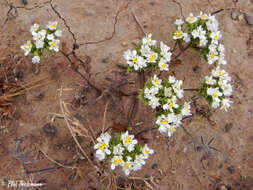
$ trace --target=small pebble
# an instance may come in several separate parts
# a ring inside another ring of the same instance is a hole
[[[105,57],[107,58],[103,58],[102,61],[104,63],[108,63],[109,59],[109,57]]]
[[[127,43],[126,42],[122,42],[121,44],[123,47],[127,46]]]
[[[78,49],[79,47],[79,45],[75,43],[73,45],[73,49]]]
[[[244,13],[244,18],[248,25],[253,26],[253,18],[249,15],[246,13]]]
[[[243,18],[243,15],[241,13],[238,17],[238,19],[240,22]]]
[[[238,12],[235,10],[231,12],[231,17],[233,20],[237,20],[238,18]]]
[[[83,118],[79,113],[75,112],[73,115],[77,120],[81,121]]]
[[[226,186],[226,185],[223,184],[219,186],[218,190],[228,190]]]
[[[236,171],[235,170],[233,166],[230,166],[227,168],[230,173],[231,174],[232,174]]]
[[[56,127],[51,125],[48,123],[44,125],[43,130],[47,137],[48,136],[56,136],[57,135],[57,131]]]
[[[233,124],[234,123],[229,123],[225,125],[225,129],[223,130],[227,133],[230,132],[231,128],[232,130]]]
[[[152,166],[152,169],[157,169],[158,168],[158,164],[156,163],[155,162]]]
[[[193,67],[193,71],[196,73],[200,72],[199,71],[199,66],[197,65]]]
[[[221,165],[220,163],[218,167],[220,170],[223,166],[222,162]]]
[[[27,0],[22,0],[23,4],[26,5],[28,4]]]

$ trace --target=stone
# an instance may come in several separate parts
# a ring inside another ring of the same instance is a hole
[[[235,168],[232,166],[230,166],[226,169],[231,173],[229,174],[233,174],[235,172]]]
[[[249,15],[246,13],[244,13],[244,18],[247,24],[251,26],[253,26],[253,18]]]
[[[238,12],[235,10],[231,12],[231,17],[233,20],[237,20],[238,18]]]
[[[231,128],[232,130],[233,124],[234,123],[229,123],[225,125],[225,129],[223,130],[227,133],[230,132]]]
[[[57,135],[57,131],[56,127],[51,125],[48,123],[44,125],[43,130],[46,135],[46,136],[50,137],[49,136],[53,137]]]

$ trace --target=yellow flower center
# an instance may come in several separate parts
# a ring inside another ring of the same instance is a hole
[[[162,65],[162,68],[166,68],[166,64],[164,62]]]
[[[56,26],[56,24],[52,24],[51,23],[50,28],[55,28]]]
[[[24,48],[27,50],[30,48],[31,44],[26,44],[26,46]]]
[[[167,124],[168,122],[168,120],[164,119],[160,122],[163,124]]]
[[[212,60],[215,56],[215,53],[212,52],[210,55],[210,57]]]
[[[147,39],[148,44],[149,43],[151,43],[151,41],[152,41],[150,37]]]
[[[52,47],[55,47],[56,45],[55,41],[54,43],[53,41],[51,44]]]
[[[216,40],[218,40],[218,36],[217,35],[213,38]]]
[[[179,29],[176,33],[176,37],[179,38],[181,37],[182,33]]]
[[[153,55],[151,55],[149,59],[151,63],[152,62],[155,60],[156,56],[154,53]]]
[[[149,154],[150,152],[147,148],[145,151],[146,154]]]
[[[216,98],[218,95],[218,93],[214,93],[213,96],[214,97]]]
[[[125,140],[125,144],[130,144],[132,142],[132,138],[130,137],[129,137]]]
[[[138,58],[133,58],[132,61],[133,63],[137,63],[138,62]]]
[[[189,22],[193,22],[194,18],[192,17],[190,17],[189,20]]]
[[[171,127],[173,128],[170,128],[169,132],[172,133],[175,131],[175,128]]]
[[[116,159],[112,162],[115,164],[118,164],[122,162],[122,160],[120,159]]]
[[[170,102],[169,105],[170,110],[174,105],[174,102]]]
[[[105,149],[106,145],[104,142],[103,144],[99,145],[99,149],[101,150]]]
[[[160,81],[156,79],[154,81],[155,84],[160,85]]]
[[[223,76],[224,74],[221,70],[219,73],[219,76]]]
[[[201,15],[202,20],[203,19],[206,19],[207,18],[206,15]]]
[[[130,168],[130,163],[125,163],[125,166],[126,168]]]

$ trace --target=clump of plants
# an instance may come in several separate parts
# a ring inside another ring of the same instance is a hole
[[[62,35],[62,31],[57,29],[58,22],[56,21],[52,22],[50,21],[47,26],[46,29],[40,28],[39,24],[35,24],[31,26],[30,31],[32,35],[32,39],[27,41],[24,45],[21,46],[21,48],[24,52],[24,56],[30,55],[28,54],[32,55],[32,63],[36,64],[39,63],[45,49],[49,52],[52,53],[59,52],[59,48],[60,42],[59,37],[63,36]]]

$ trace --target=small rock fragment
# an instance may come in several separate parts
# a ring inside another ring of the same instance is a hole
[[[109,57],[106,57],[102,59],[103,64],[104,63],[108,63],[109,59]]]
[[[196,73],[200,72],[199,71],[199,66],[197,65],[193,67],[193,71]]]
[[[158,164],[156,163],[154,163],[151,168],[153,169],[157,169],[158,168]]]
[[[234,123],[229,123],[225,125],[225,129],[223,130],[227,133],[230,132],[231,128],[232,130],[233,124]]]
[[[253,18],[249,15],[246,13],[244,13],[244,18],[247,24],[251,26],[253,26]]]
[[[51,125],[48,123],[44,125],[43,130],[47,137],[48,136],[56,136],[57,135],[57,131],[56,127]]]
[[[223,166],[223,164],[221,162],[218,167],[220,170]]]
[[[121,44],[123,47],[127,46],[127,43],[123,41]]]
[[[235,10],[231,12],[231,17],[233,20],[237,20],[238,18],[238,12]]]
[[[235,170],[233,166],[230,166],[227,168],[230,173],[231,174],[232,174],[236,171]]]
[[[27,0],[22,0],[23,4],[26,5],[28,4]]]

